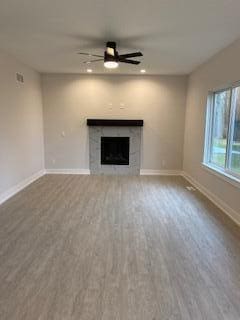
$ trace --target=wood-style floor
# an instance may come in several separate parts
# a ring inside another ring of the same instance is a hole
[[[190,192],[184,187],[189,184],[181,177],[140,177],[49,175],[43,177],[21,192],[0,207],[0,320],[183,320],[240,320],[240,230],[219,210],[198,192]]]

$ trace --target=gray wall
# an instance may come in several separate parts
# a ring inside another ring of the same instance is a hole
[[[40,77],[38,73],[18,62],[4,53],[0,53],[0,145],[0,195],[32,175],[44,168],[43,140],[42,115],[42,107],[41,86]],[[16,72],[21,72],[24,76],[24,84],[16,82]]]
[[[81,75],[50,74],[42,76],[44,116],[45,150],[45,164],[47,169],[89,169],[88,129],[86,123],[86,118],[137,118],[144,119],[145,123],[143,130],[142,151],[142,168],[155,170],[164,169],[170,169],[181,170],[183,157],[183,143],[187,80],[186,76],[109,76]]]
[[[240,41],[238,41],[221,52],[191,74],[189,81],[187,100],[185,131],[184,160],[184,171],[186,172],[216,196],[226,203],[231,208],[240,214],[240,189],[223,180],[219,177],[214,175],[205,169],[201,164],[203,159],[204,139],[205,117],[207,98],[208,92],[212,90],[222,88],[236,81],[240,80],[240,65],[239,61],[240,53]]]

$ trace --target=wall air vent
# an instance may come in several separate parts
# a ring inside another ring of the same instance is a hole
[[[24,78],[22,74],[18,73],[16,73],[16,80],[19,82],[24,83]]]

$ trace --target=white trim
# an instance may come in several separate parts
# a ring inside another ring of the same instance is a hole
[[[42,170],[38,172],[25,179],[16,185],[12,187],[0,195],[0,205],[19,192],[35,181],[41,177],[45,174],[45,170]]]
[[[219,198],[214,194],[193,178],[185,172],[183,172],[182,176],[204,195],[219,208],[231,219],[238,225],[240,226],[240,214],[236,211],[233,209],[221,199]]]
[[[145,169],[141,169],[140,171],[140,175],[155,175],[162,176],[160,175],[171,176],[178,176],[182,174],[182,171],[178,170],[159,170]]]
[[[88,169],[46,169],[46,174],[75,174],[90,175],[90,170]],[[140,171],[140,175],[167,175],[165,176],[174,175],[172,176],[181,175],[182,173],[182,171],[178,170],[159,170],[145,169],[141,169]]]
[[[202,163],[202,167],[210,173],[225,181],[238,188],[240,188],[240,179],[230,174],[229,174],[224,170],[222,170],[216,167],[209,164]]]
[[[90,170],[88,169],[46,169],[46,174],[69,174],[84,175],[88,175],[90,174]]]

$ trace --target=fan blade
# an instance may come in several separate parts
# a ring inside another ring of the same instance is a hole
[[[92,54],[88,53],[78,52],[78,54],[85,55],[91,57],[99,57],[103,58],[103,56],[101,55]]]
[[[82,63],[86,64],[89,64],[100,61],[104,61],[104,59],[97,59],[95,60],[85,61]]]
[[[126,58],[139,57],[144,55],[140,52],[134,52],[136,53],[132,53],[119,55],[119,58]]]
[[[140,61],[125,59],[119,59],[119,62],[131,64],[137,65],[141,63]]]

